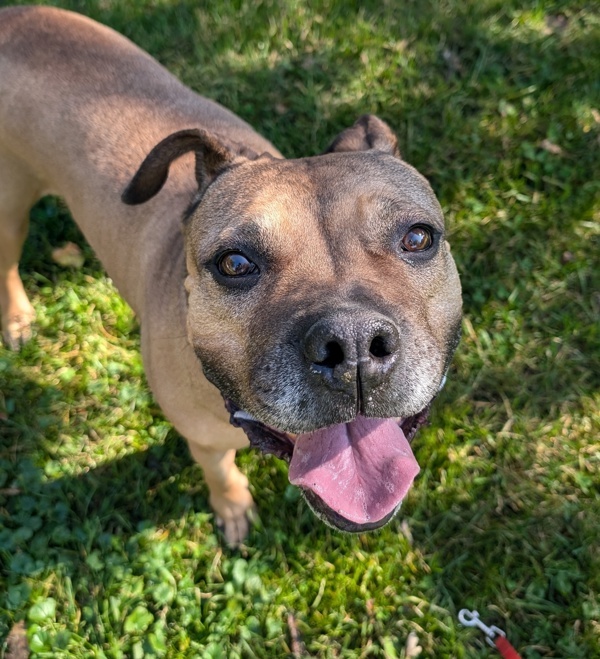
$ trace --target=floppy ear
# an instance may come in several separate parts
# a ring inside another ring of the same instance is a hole
[[[226,168],[231,165],[238,155],[245,155],[251,158],[256,158],[258,154],[248,151],[240,153],[232,150],[214,136],[202,130],[190,129],[177,132],[167,137],[152,149],[141,165],[131,181],[123,193],[121,198],[124,203],[134,205],[146,202],[160,191],[167,179],[170,165],[174,160],[191,151],[195,151],[195,174],[200,192],[203,192],[213,179]]]
[[[400,153],[398,149],[397,139],[389,126],[383,121],[374,115],[367,114],[360,117],[353,126],[342,131],[334,140],[324,153],[374,150],[400,157]]]

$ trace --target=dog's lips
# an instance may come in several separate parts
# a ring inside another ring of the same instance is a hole
[[[226,400],[226,406],[231,415],[230,422],[246,431],[252,447],[288,461],[290,482],[300,487],[312,508],[328,522],[339,528],[349,531],[360,531],[378,528],[388,522],[399,508],[420,469],[410,446],[410,442],[420,426],[427,421],[429,406],[417,415],[403,419],[378,419],[359,416],[353,421],[319,429],[309,433],[293,435],[265,425],[233,404],[231,400]]]
[[[239,409],[230,399],[225,399],[225,405],[227,410],[230,414],[230,422],[233,426],[241,428],[246,434],[250,442],[251,447],[257,449],[266,454],[272,454],[281,459],[290,462],[294,448],[294,436],[290,434],[276,429],[262,423],[249,414],[244,411]]]

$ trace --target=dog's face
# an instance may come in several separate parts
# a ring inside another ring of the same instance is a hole
[[[210,185],[202,178],[201,191],[185,220],[189,338],[209,380],[218,387],[228,402],[234,423],[242,426],[253,441],[291,459],[290,479],[301,486],[313,508],[329,522],[347,530],[362,530],[382,525],[393,515],[418,469],[407,442],[423,419],[430,403],[440,389],[459,336],[461,312],[460,282],[445,235],[442,211],[426,179],[395,155],[395,140],[386,125],[371,116],[344,132],[325,155],[297,160],[236,158],[214,169]]]

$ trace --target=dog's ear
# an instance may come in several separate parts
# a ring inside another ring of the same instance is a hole
[[[390,127],[383,121],[374,115],[367,114],[360,117],[353,126],[344,130],[337,136],[324,153],[374,150],[400,157],[397,139]]]
[[[253,159],[258,158],[257,154],[249,150],[231,148],[209,133],[196,129],[190,129],[177,132],[167,137],[152,149],[141,165],[122,195],[122,201],[132,206],[148,201],[160,191],[167,179],[170,166],[174,160],[191,151],[195,152],[195,174],[200,192],[203,192],[213,179],[236,160],[239,155]]]

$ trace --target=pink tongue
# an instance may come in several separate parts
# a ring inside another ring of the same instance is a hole
[[[419,470],[419,466],[403,433],[394,420],[358,417],[355,421],[297,436],[289,470],[290,483],[312,491],[332,509],[346,519],[359,524],[377,522],[395,510],[406,494]]]

